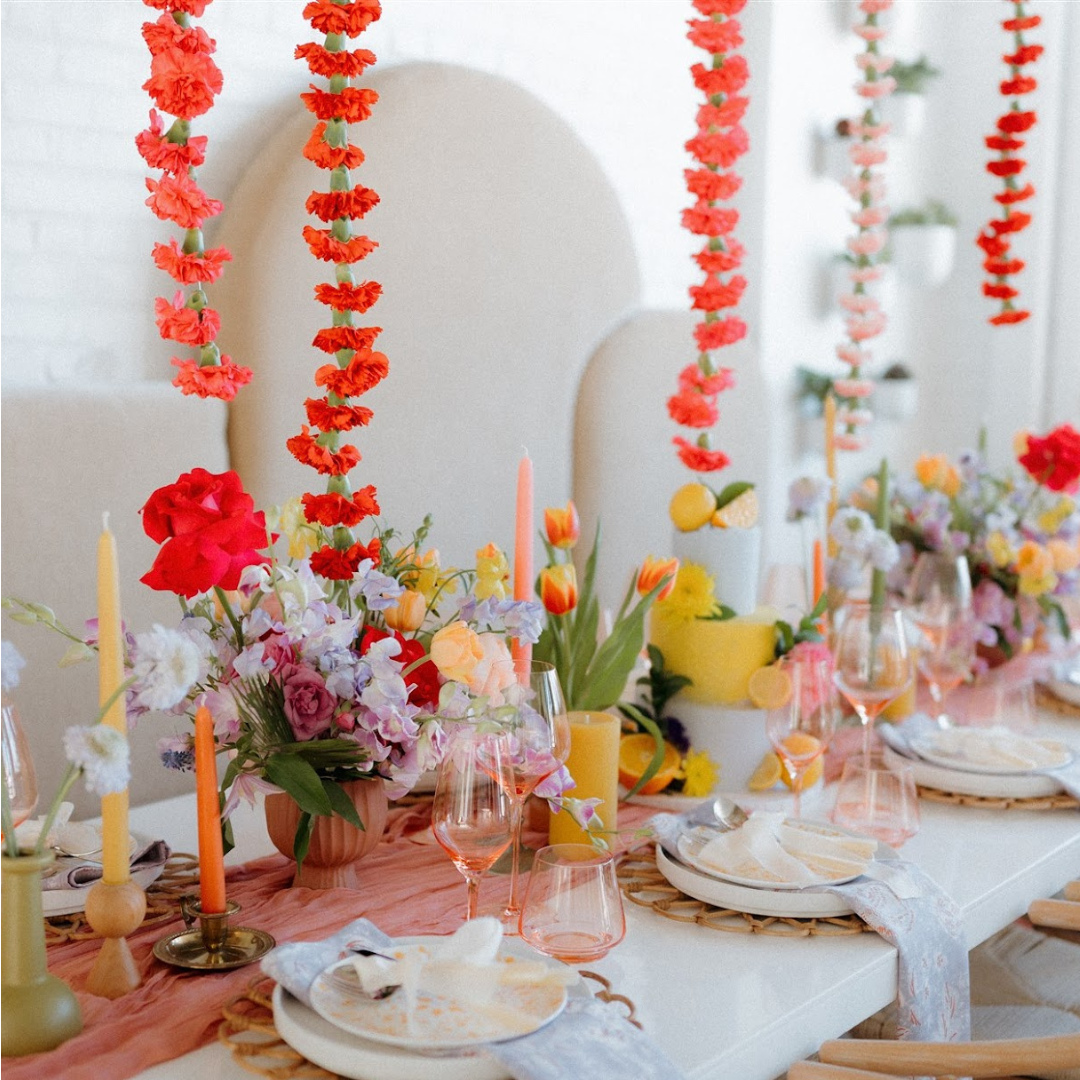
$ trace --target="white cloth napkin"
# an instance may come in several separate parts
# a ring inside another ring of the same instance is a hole
[[[103,870],[101,863],[70,857],[58,857],[55,863],[56,872],[43,879],[42,885],[43,891],[64,890],[82,890],[90,887],[102,878]],[[133,853],[130,864],[130,873],[135,873],[165,865],[171,854],[170,846],[162,840],[144,842]]]
[[[1051,769],[1062,764],[1059,750],[1052,749],[1035,740],[1016,733],[1005,727],[987,728],[953,728],[935,731],[918,739],[916,750],[922,748],[956,761],[959,766],[966,764],[988,767],[1017,768],[1033,770]]]

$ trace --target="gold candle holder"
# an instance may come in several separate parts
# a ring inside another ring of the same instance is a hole
[[[180,909],[187,929],[157,941],[152,952],[158,959],[175,966],[201,971],[222,971],[250,964],[265,955],[276,943],[271,935],[261,930],[231,925],[231,920],[242,910],[238,903],[228,900],[224,912],[203,912],[198,897],[188,894],[180,898]]]
[[[142,981],[125,938],[141,926],[146,910],[146,897],[143,888],[130,879],[121,883],[110,883],[100,880],[89,889],[84,912],[91,927],[104,937],[101,949],[88,976],[85,988],[90,993],[112,999],[120,997],[137,987]]]

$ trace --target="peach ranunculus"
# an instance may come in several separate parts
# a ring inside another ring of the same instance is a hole
[[[434,634],[431,642],[430,655],[432,661],[444,677],[456,682],[468,683],[477,665],[484,657],[484,649],[477,633],[462,620],[457,620],[446,625]]]
[[[578,601],[578,591],[575,566],[571,563],[548,566],[541,572],[539,587],[540,596],[545,609],[553,615],[563,615],[575,608]]]
[[[657,602],[664,600],[673,590],[680,561],[675,557],[661,560],[650,556],[645,559],[639,572],[636,588],[640,595],[646,595],[666,577],[667,581],[655,598]]]
[[[384,620],[388,628],[404,633],[410,633],[418,630],[423,623],[427,612],[427,600],[422,592],[407,588],[398,599],[396,604],[383,612]]]
[[[916,477],[926,489],[940,491],[952,499],[957,495],[961,486],[961,479],[958,471],[950,462],[946,456],[942,455],[923,455],[918,458],[914,467]]]
[[[474,694],[492,696],[504,690],[516,680],[516,676],[513,664],[501,662],[511,660],[510,650],[502,636],[496,633],[487,632],[477,635],[482,655],[467,679],[468,689]]]
[[[1047,542],[1046,547],[1051,557],[1054,572],[1060,574],[1069,572],[1080,566],[1080,545],[1076,542],[1070,543],[1060,538],[1055,537]]]
[[[580,538],[580,522],[578,512],[575,505],[571,499],[564,508],[550,507],[544,509],[545,528],[549,542],[556,548],[570,549],[574,547]]]
[[[1026,541],[1018,550],[1016,570],[1020,580],[1018,586],[1021,593],[1035,597],[1051,591],[1057,583],[1053,558],[1049,550],[1045,547],[1032,541]]]
[[[478,600],[493,598],[500,600],[508,597],[509,565],[505,554],[494,543],[490,543],[476,552],[476,581],[474,593]]]

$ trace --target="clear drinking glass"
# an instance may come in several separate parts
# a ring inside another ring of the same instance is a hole
[[[863,756],[855,754],[846,761],[837,788],[836,800],[832,814],[832,821],[839,826],[875,838],[893,846],[900,846],[918,831],[920,823],[917,790],[910,765],[886,763],[880,755]]]
[[[787,705],[769,710],[766,717],[767,735],[791,782],[793,795],[793,817],[799,819],[801,812],[801,795],[808,770],[825,752],[834,732],[838,716],[836,692],[832,679],[832,659],[830,655],[795,657],[788,653],[781,662],[781,666],[791,677],[792,693]]]
[[[463,724],[450,734],[448,746],[438,769],[432,809],[431,825],[436,840],[451,858],[467,882],[467,921],[477,916],[479,883],[482,876],[506,850],[512,839],[512,803],[506,787],[512,782],[508,762],[499,738]]]
[[[625,917],[612,854],[584,844],[559,844],[545,847],[536,852],[519,921],[519,931],[523,940],[541,952],[571,964],[591,962],[603,956],[625,936]]]
[[[512,803],[512,862],[510,899],[504,915],[515,922],[521,910],[520,887],[520,857],[522,817],[525,800],[542,781],[557,770],[568,758],[570,747],[570,726],[561,685],[555,667],[547,662],[518,659],[493,663],[490,684],[498,688],[490,696],[487,710],[480,721],[484,727],[502,732],[508,743],[509,773],[500,775]]]
[[[3,780],[12,815],[12,826],[16,827],[29,818],[36,808],[38,800],[36,774],[28,743],[20,723],[16,706],[7,702],[0,709],[2,716],[2,764]]]
[[[840,623],[834,644],[834,681],[841,694],[849,701],[861,720],[864,731],[863,749],[865,757],[870,755],[872,725],[877,716],[910,685],[914,676],[911,657],[901,612],[889,603],[876,611],[869,602],[860,600],[847,602],[841,610]]]

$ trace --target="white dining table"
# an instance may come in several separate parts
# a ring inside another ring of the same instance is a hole
[[[646,908],[627,903],[626,939],[602,960],[588,964],[635,1004],[637,1020],[692,1080],[770,1080],[783,1075],[790,1063],[814,1054],[823,1040],[837,1037],[891,1002],[896,996],[897,952],[873,932],[855,936],[786,938],[727,932],[667,919]],[[1054,895],[1067,881],[1080,877],[1080,812],[987,809],[922,801],[921,831],[904,845],[900,854],[923,868],[959,905],[969,949],[1024,914],[1031,899]],[[195,797],[186,795],[131,809],[132,830],[166,839],[177,850],[196,850]],[[141,1080],[242,1080],[251,1076],[219,1042],[140,1073]],[[236,845],[226,861],[237,864],[272,852],[261,810],[243,808],[233,817]],[[1080,746],[1080,720],[1040,715],[1039,733]],[[618,1080],[597,1074],[595,1080]]]

